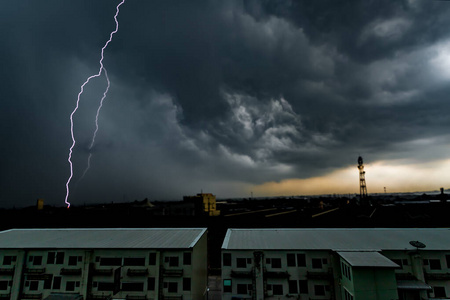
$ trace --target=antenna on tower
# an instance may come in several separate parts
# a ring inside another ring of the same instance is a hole
[[[366,199],[367,197],[367,190],[365,178],[365,173],[364,168],[363,159],[360,155],[358,158],[359,180],[360,178],[360,201],[362,201]]]

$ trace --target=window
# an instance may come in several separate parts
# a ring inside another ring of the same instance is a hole
[[[446,294],[445,287],[441,287],[435,286],[434,288],[433,286],[434,296],[436,298],[445,298],[446,296]]]
[[[33,263],[33,265],[42,265],[42,256],[34,256]]]
[[[56,252],[56,264],[64,264],[64,252]]]
[[[404,266],[408,266],[408,259],[403,259],[402,262]]]
[[[100,262],[100,266],[121,266],[122,262],[122,258],[112,257],[101,257]]]
[[[326,258],[323,258],[322,260],[322,264],[327,264],[328,262]]]
[[[5,280],[1,280],[3,281],[0,281],[0,290],[7,290],[9,285],[9,281]]]
[[[306,267],[306,258],[305,254],[297,254],[297,266],[300,267]]]
[[[315,285],[314,288],[314,292],[316,296],[325,296],[325,286],[323,285]]]
[[[178,286],[177,282],[168,282],[168,292],[171,293],[177,293],[178,291]]]
[[[430,270],[441,270],[441,266],[440,261],[439,259],[429,259]]]
[[[246,284],[237,284],[237,294],[248,294],[248,285]]]
[[[289,294],[298,294],[298,290],[297,281],[295,280],[289,280],[288,283]]]
[[[191,265],[191,253],[189,252],[184,252],[183,255],[183,265]]]
[[[351,295],[344,287],[344,298],[345,296],[344,300],[351,300],[355,299],[353,297],[353,295]]]
[[[312,261],[312,268],[317,269],[321,269],[322,267],[322,260],[317,258],[313,258]]]
[[[42,288],[47,289],[51,289],[52,282],[53,278],[53,275],[51,275],[45,279],[44,280],[44,287]]]
[[[53,279],[53,290],[59,290],[61,286],[61,277],[59,276],[55,276]]]
[[[290,267],[295,267],[296,265],[295,254],[287,254],[287,266]]]
[[[114,289],[114,282],[98,282],[97,285],[97,290],[100,291],[113,291]]]
[[[149,253],[149,265],[156,265],[156,253],[152,252],[153,253]]]
[[[75,289],[75,281],[67,281],[66,284],[66,289],[64,290],[69,291],[74,291]]]
[[[78,257],[76,256],[69,256],[69,258],[68,265],[73,266],[77,265],[78,261]]]
[[[123,266],[145,266],[145,258],[124,258]]]
[[[148,277],[147,280],[147,290],[152,291],[156,290],[155,289],[155,278],[153,277]]]
[[[47,257],[47,264],[63,264],[64,262],[64,252],[48,252]]]
[[[237,258],[236,260],[236,264],[237,268],[246,268],[247,266],[247,260],[244,258]]]
[[[230,279],[224,279],[223,282],[223,292],[226,293],[231,293],[232,291],[232,280]]]
[[[144,289],[144,283],[142,282],[127,282],[129,283],[124,282],[123,284],[122,282],[122,291],[143,291]]]
[[[29,289],[30,291],[34,291],[38,290],[39,285],[39,281],[35,280],[31,281],[30,280]]]
[[[308,294],[309,292],[308,288],[308,284],[307,280],[299,280],[299,289],[301,294]]]
[[[191,278],[183,278],[183,291],[190,291],[191,289]]]
[[[391,259],[391,260],[402,268],[403,268],[402,260],[400,259]]]
[[[272,287],[273,295],[283,295],[283,285],[279,284],[273,284]]]
[[[230,253],[223,253],[222,259],[223,261],[223,266],[231,266],[231,260],[232,262],[231,255]]]
[[[281,259],[279,258],[272,258],[271,262],[272,268],[281,268]]]
[[[3,265],[11,265],[13,261],[14,263],[16,260],[16,256],[4,256],[3,261]]]
[[[450,255],[446,255],[446,258],[447,268],[450,268]]]
[[[172,256],[174,257],[165,257],[165,262],[170,264],[168,265],[171,267],[178,267],[179,265],[179,258],[176,256]]]

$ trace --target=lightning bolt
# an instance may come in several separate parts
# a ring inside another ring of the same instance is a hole
[[[70,175],[67,181],[66,186],[66,190],[65,203],[69,209],[70,203],[68,200],[70,192],[69,185],[73,176],[73,164],[71,160],[73,152],[76,142],[74,135],[74,126],[73,117],[79,107],[80,98],[84,91],[84,87],[90,82],[90,80],[101,76],[103,70],[104,71],[108,82],[108,86],[100,103],[100,105],[97,111],[96,120],[96,127],[90,149],[93,146],[98,129],[98,116],[102,106],[104,100],[109,89],[110,83],[107,74],[106,70],[103,65],[104,56],[104,52],[108,45],[112,40],[114,34],[118,32],[119,26],[118,22],[117,17],[119,13],[120,6],[126,1],[122,0],[116,7],[116,12],[114,16],[115,23],[116,25],[115,30],[112,31],[109,38],[101,50],[101,58],[99,62],[100,65],[98,73],[90,76],[87,79],[81,86],[77,98],[76,105],[74,109],[70,115],[70,129],[72,141],[72,144],[69,150],[68,160],[70,168]],[[89,158],[88,165],[90,165],[90,156]]]
[[[110,82],[107,71],[103,66],[103,68],[107,82],[107,87],[102,97],[98,108],[96,114],[95,120],[95,124],[96,128],[93,135],[91,143],[88,149],[91,151],[95,143],[96,136],[99,129],[98,122],[99,115],[104,101],[109,90],[110,84]],[[78,182],[82,180],[90,168],[90,163],[92,155],[92,152],[90,152],[88,157],[87,166],[82,175],[78,181]]]

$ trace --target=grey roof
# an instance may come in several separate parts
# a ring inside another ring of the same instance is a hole
[[[74,248],[83,249],[107,249],[111,248],[120,249],[145,249],[192,248],[206,231],[206,228],[196,228],[192,229],[181,228],[159,229],[151,228],[153,229],[14,229],[0,232],[0,249],[47,248],[70,249]]]
[[[340,256],[353,267],[368,267],[391,268],[397,268],[401,267],[389,259],[377,252],[369,251],[360,252],[360,251],[351,252],[337,252],[339,256]]]
[[[422,228],[420,229],[229,229],[222,245],[222,249],[237,250],[241,249],[280,250],[286,249],[319,250],[406,250],[414,250],[415,248],[408,243],[417,240],[427,245],[424,250],[450,250],[450,229]]]
[[[397,283],[397,287],[398,289],[417,290],[432,290],[432,287],[429,285],[423,282],[416,280],[398,280]]]

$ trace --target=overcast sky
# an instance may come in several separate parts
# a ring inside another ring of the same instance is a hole
[[[95,113],[107,83],[103,74],[86,85],[78,109],[73,118],[76,144],[73,150],[74,176],[70,184],[69,201],[74,205],[97,202],[177,199],[203,191],[216,194],[218,198],[260,196],[335,193],[359,193],[357,159],[360,154],[364,158],[368,192],[404,192],[449,187],[450,157],[450,2],[425,0],[319,1],[262,0],[258,1],[149,1],[128,0],[119,8],[119,29],[105,51],[104,64],[112,84],[99,117],[99,129],[95,145],[88,149],[95,127]],[[46,204],[63,205],[70,168],[67,160],[71,143],[69,115],[74,110],[81,83],[98,72],[101,49],[115,28],[114,15],[120,1],[92,0],[5,0],[0,3],[0,130],[1,136],[0,207],[34,205],[37,198],[43,198]],[[80,181],[91,152],[91,168]]]

